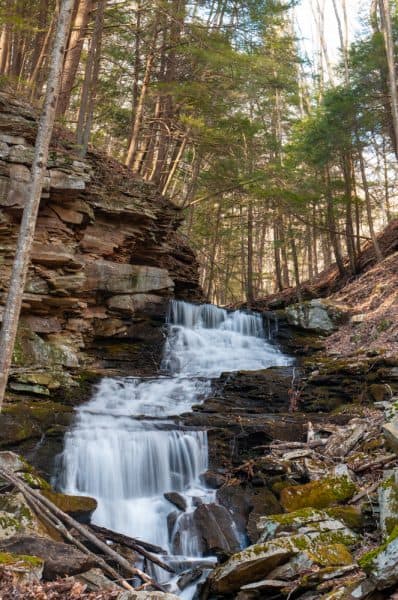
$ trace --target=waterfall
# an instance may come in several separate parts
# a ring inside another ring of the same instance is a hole
[[[179,553],[196,559],[200,552],[200,546],[190,525],[194,498],[200,498],[202,502],[214,501],[215,494],[201,483],[200,476],[208,467],[207,435],[205,431],[188,429],[176,426],[174,417],[190,411],[193,405],[204,401],[211,391],[211,380],[220,376],[222,372],[263,369],[271,366],[288,364],[290,360],[266,340],[261,316],[240,311],[229,312],[211,305],[195,305],[179,301],[172,301],[168,318],[168,335],[165,345],[161,376],[149,379],[131,378],[105,378],[99,384],[91,400],[78,409],[74,425],[66,435],[64,450],[60,458],[60,476],[58,484],[64,492],[94,496],[98,502],[98,507],[93,516],[93,522],[113,530],[151,542],[173,553],[176,533],[179,532]],[[185,498],[189,509],[178,518],[170,534],[167,517],[176,509],[164,497],[164,492],[180,492]]]

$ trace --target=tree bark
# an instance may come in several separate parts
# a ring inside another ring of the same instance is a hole
[[[158,23],[156,22],[154,26],[154,30],[150,47],[147,57],[144,77],[142,83],[141,90],[137,104],[132,131],[131,138],[125,162],[125,165],[131,168],[135,162],[138,148],[139,138],[144,111],[145,102],[151,78],[155,57],[156,43],[158,35]]]
[[[78,1],[76,14],[68,43],[63,70],[61,88],[57,109],[57,117],[63,116],[66,112],[68,108],[77,70],[79,65],[81,54],[89,20],[92,9],[92,0],[76,0]]]
[[[365,197],[366,208],[369,230],[375,252],[378,263],[383,260],[383,255],[380,248],[375,232],[372,211],[371,201],[366,173],[365,165],[361,147],[359,149],[358,154],[359,158],[360,168],[361,174]]]
[[[61,84],[62,67],[67,37],[69,32],[74,0],[63,0],[61,7],[52,53],[45,100],[43,109],[39,124],[31,173],[31,181],[22,218],[7,298],[2,321],[2,328],[0,334],[0,410],[3,401],[9,373],[16,336],[24,289],[26,281],[43,184],[44,175],[47,165],[49,148],[56,112],[56,106]]]

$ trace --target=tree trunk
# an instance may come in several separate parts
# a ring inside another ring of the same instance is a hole
[[[77,133],[77,143],[80,147],[80,154],[82,157],[86,155],[90,136],[95,102],[97,90],[100,67],[101,57],[102,37],[104,24],[104,16],[107,0],[99,0],[96,9],[96,13],[94,27],[90,48],[87,59],[86,69],[82,89],[82,94],[78,118]]]
[[[336,263],[340,273],[342,276],[346,274],[346,272],[339,242],[338,235],[336,232],[336,223],[334,211],[333,200],[330,185],[330,175],[327,169],[326,176],[326,189],[327,211],[327,225],[329,232],[331,242],[334,252]]]
[[[366,209],[369,229],[370,234],[375,252],[378,263],[383,260],[383,256],[375,233],[374,226],[372,211],[371,201],[367,179],[365,166],[362,151],[360,147],[358,153],[359,158],[360,168],[365,198]]]
[[[2,321],[2,328],[0,334],[0,408],[3,401],[9,373],[16,336],[24,289],[26,281],[42,189],[44,176],[47,165],[49,147],[55,118],[56,106],[61,84],[62,67],[67,37],[69,32],[74,0],[63,0],[61,6],[55,39],[52,51],[45,101],[38,128],[34,158],[31,171],[31,180],[22,219],[8,293]]]
[[[137,104],[131,136],[130,142],[125,162],[126,166],[131,168],[135,162],[138,148],[139,138],[144,111],[145,102],[151,78],[155,58],[156,44],[158,33],[158,25],[156,21],[154,26],[154,30],[150,47],[147,57],[144,77],[142,83],[141,90]]]
[[[388,79],[390,96],[390,100],[392,119],[394,134],[394,147],[396,156],[398,159],[398,97],[397,82],[395,60],[394,43],[392,30],[391,13],[390,4],[389,0],[379,0],[379,5],[386,53],[388,69]]]
[[[76,76],[77,71],[79,64],[84,41],[86,34],[90,16],[92,9],[92,4],[93,0],[77,0],[77,9],[75,18],[73,24],[68,43],[63,70],[61,89],[57,109],[57,117],[64,115],[68,108],[72,91]]]
[[[274,248],[275,273],[277,291],[283,291],[283,285],[281,265],[280,249],[279,244],[280,244],[279,237],[279,230],[276,219],[273,226]]]
[[[253,303],[254,299],[253,278],[254,280],[253,271],[253,250],[254,252],[253,243],[253,204],[250,198],[248,203],[247,226],[247,283],[246,296],[249,306]]]

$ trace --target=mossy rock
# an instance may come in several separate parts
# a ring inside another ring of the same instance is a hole
[[[362,531],[364,524],[364,520],[362,512],[356,508],[352,506],[335,506],[324,510],[328,515],[333,518],[342,521],[346,526],[355,531]]]
[[[43,495],[60,509],[64,512],[76,517],[85,518],[89,518],[96,509],[97,507],[97,502],[94,498],[83,496],[68,495],[52,491],[45,488],[42,492]]]
[[[72,407],[63,405],[49,400],[42,400],[38,401],[26,398],[20,401],[5,404],[0,417],[0,447],[8,446],[33,438],[40,438],[50,428],[57,424],[65,426],[69,425],[73,416],[73,411]]]
[[[38,581],[42,578],[44,566],[44,559],[34,556],[22,554],[15,554],[4,552],[0,552],[0,571],[3,570],[12,575],[13,580],[17,581],[21,584],[29,585]]]
[[[312,482],[302,485],[286,487],[281,491],[280,498],[281,503],[285,510],[289,512],[296,511],[303,508],[312,508],[323,509],[348,500],[353,496],[356,490],[356,485],[345,476],[340,478],[329,478]]]
[[[346,519],[352,522],[358,527],[358,523],[361,523],[361,515],[355,509],[340,507],[336,507],[336,511],[333,515],[333,509],[325,510],[320,510],[312,508],[305,508],[288,513],[278,514],[260,518],[257,523],[258,529],[262,532],[260,536],[260,541],[265,542],[289,534],[294,535],[301,534],[305,534],[310,536],[314,539],[318,536],[322,537],[325,533],[330,533],[330,540],[336,532],[336,539],[351,539],[351,543],[356,540],[356,536],[351,530],[351,526],[346,523],[343,518],[338,517],[339,511],[342,516],[350,516]],[[355,513],[355,519],[353,513]]]
[[[43,564],[43,559],[35,556],[25,555],[18,555],[4,552],[0,552],[0,566],[4,566],[19,565],[24,568],[30,568],[41,567]]]
[[[263,579],[275,568],[285,563],[295,556],[306,555],[317,565],[322,567],[335,566],[345,566],[353,563],[352,557],[346,547],[346,540],[336,541],[331,535],[329,540],[320,541],[319,537],[315,540],[306,535],[297,535],[278,538],[266,543],[255,544],[232,556],[229,560],[214,571],[210,578],[211,590],[216,593],[227,594],[235,592],[244,585]]]
[[[17,534],[32,534],[46,536],[47,530],[36,517],[25,500],[21,493],[9,493],[0,495],[0,539],[5,539]]]
[[[366,553],[358,560],[358,564],[365,572],[369,574],[371,579],[376,585],[377,589],[382,590],[392,587],[398,583],[398,525],[387,539],[385,543]]]

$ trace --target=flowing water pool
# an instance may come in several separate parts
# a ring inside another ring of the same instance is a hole
[[[190,519],[196,502],[214,502],[216,494],[201,483],[200,476],[208,467],[207,432],[179,427],[173,418],[190,411],[193,405],[203,402],[211,391],[211,381],[223,373],[241,370],[256,370],[289,364],[290,360],[267,340],[261,315],[238,311],[230,312],[211,305],[195,305],[180,301],[171,301],[168,323],[168,335],[164,346],[163,375],[149,379],[131,378],[105,378],[99,384],[91,400],[78,409],[74,425],[66,436],[61,462],[60,487],[67,493],[88,495],[97,499],[98,507],[93,516],[93,522],[118,532],[147,541],[166,549],[174,566],[180,562],[181,567],[201,561],[200,540]],[[183,494],[188,506],[171,527],[169,517],[176,509],[163,495],[171,491]],[[158,581],[166,582],[170,577],[164,570],[156,569]],[[179,595],[186,600],[192,597],[194,590],[192,586]]]

